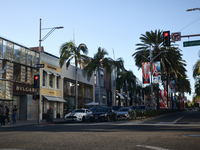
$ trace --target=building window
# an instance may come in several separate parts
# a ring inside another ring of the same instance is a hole
[[[95,88],[97,85],[97,81],[96,74],[94,74],[94,80]]]
[[[61,77],[59,76],[57,76],[56,81],[56,85],[57,89],[60,89],[60,81]]]
[[[49,76],[49,86],[50,88],[54,88],[54,75],[51,73]]]
[[[70,95],[71,96],[75,96],[75,82],[67,81],[65,79],[64,84],[64,95],[66,96]]]
[[[43,70],[42,82],[42,86],[47,87],[47,72]]]

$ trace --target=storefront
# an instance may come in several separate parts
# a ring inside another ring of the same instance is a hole
[[[13,106],[17,106],[18,111],[18,115],[17,119],[22,120],[33,120],[37,119],[37,112],[38,108],[37,101],[33,100],[33,94],[35,94],[36,93],[38,89],[33,88],[33,76],[37,74],[38,74],[38,70],[34,68],[34,66],[39,60],[39,53],[33,50],[6,39],[0,36],[0,89],[0,104],[2,104],[9,107],[10,111],[10,118],[11,118]]]

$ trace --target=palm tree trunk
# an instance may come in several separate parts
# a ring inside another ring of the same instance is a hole
[[[127,93],[126,102],[126,108],[128,105],[127,106],[128,102],[128,89],[127,80],[125,81],[126,85],[126,95]]]
[[[76,110],[78,107],[78,79],[77,66],[76,67],[76,93],[75,97],[76,101],[75,99],[76,103]]]
[[[98,70],[98,82],[99,90],[98,88],[99,92],[99,107],[100,105],[100,70]]]

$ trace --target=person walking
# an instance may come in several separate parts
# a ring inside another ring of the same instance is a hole
[[[6,118],[4,119],[7,119],[8,123],[9,124],[10,124],[9,111],[9,110],[8,106],[5,106],[6,110]]]
[[[2,105],[0,103],[0,124],[2,124],[2,114],[1,116],[2,109]]]
[[[6,107],[5,109],[4,105],[2,105],[1,112],[1,126],[5,126],[5,122],[6,114]]]
[[[15,124],[17,119],[17,114],[18,110],[17,110],[16,106],[14,106],[13,111],[13,124]]]

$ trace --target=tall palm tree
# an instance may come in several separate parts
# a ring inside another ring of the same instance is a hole
[[[99,94],[99,106],[101,102],[100,101],[100,72],[101,68],[105,68],[107,73],[108,74],[106,75],[111,74],[113,67],[112,68],[113,62],[114,61],[110,58],[104,57],[109,54],[108,53],[104,48],[99,47],[97,53],[95,54],[93,58],[88,59],[86,63],[87,63],[85,67],[83,69],[82,73],[85,78],[87,75],[87,80],[89,81],[93,74],[93,73],[97,72],[98,74],[98,85],[99,87],[98,86]]]
[[[160,60],[161,62],[162,67],[161,68],[162,72],[166,72],[167,78],[167,82],[169,77],[167,76],[171,73],[174,73],[175,76],[178,77],[178,75],[183,75],[184,70],[187,70],[183,67],[186,66],[184,59],[183,61],[182,59],[182,55],[180,52],[181,50],[173,45],[173,43],[171,47],[163,47],[163,40],[162,31],[158,30],[155,30],[155,32],[151,31],[150,32],[146,32],[146,34],[142,34],[142,35],[140,38],[142,43],[137,44],[135,45],[139,47],[137,48],[136,49],[137,52],[136,52],[132,55],[135,59],[136,67],[137,65],[139,69],[140,68],[142,67],[142,62],[150,61],[150,59],[150,58],[154,58],[151,61],[154,60]],[[150,57],[150,50],[152,51],[152,57]],[[182,70],[179,69],[182,68]],[[168,86],[168,81],[167,84]]]
[[[87,58],[88,49],[86,45],[82,43],[77,47],[73,41],[68,41],[70,42],[63,43],[60,47],[60,58],[59,63],[61,68],[64,64],[66,61],[66,68],[68,69],[69,66],[72,60],[74,59],[75,63],[76,79],[76,89],[75,87],[76,92],[75,96],[76,110],[78,107],[78,86],[77,88],[78,82],[78,74],[77,72],[78,62],[79,64],[83,61],[81,60],[86,60]]]

